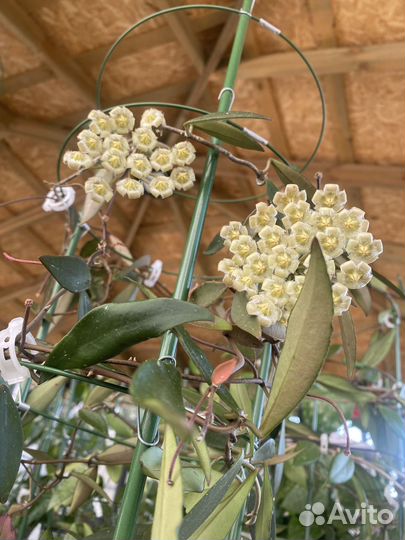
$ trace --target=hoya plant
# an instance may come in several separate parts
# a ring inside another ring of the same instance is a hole
[[[240,15],[217,113],[168,103],[135,103],[103,109],[100,103],[101,82],[108,60],[124,37],[156,15],[137,23],[118,40],[104,61],[98,81],[96,107],[72,132],[61,150],[56,180],[43,204],[44,211],[65,213],[69,235],[62,254],[44,253],[29,262],[16,253],[4,255],[15,264],[38,264],[48,274],[41,301],[25,300],[25,311],[0,332],[0,538],[75,538],[187,540],[399,538],[403,530],[404,467],[403,390],[401,382],[399,301],[405,298],[404,290],[371,268],[384,250],[363,210],[352,206],[344,190],[319,174],[310,179],[267,141],[242,125],[248,119],[267,121],[261,114],[231,111],[234,84],[249,22],[259,24],[291,45],[306,62],[324,102],[319,80],[305,57],[279,29],[251,14],[253,1],[245,0],[243,10],[205,5]],[[162,261],[151,262],[147,254],[135,254],[110,231],[118,198],[156,197],[164,210],[167,198],[189,190],[195,198],[194,212],[174,290],[167,289]],[[217,276],[195,277],[194,272],[207,212],[219,157],[237,164],[265,190],[244,220],[225,222],[203,256],[221,253]],[[367,352],[359,358],[352,309],[369,314],[376,299],[381,313]],[[265,169],[235,154],[235,147],[269,153]],[[135,357],[145,341],[161,337],[160,352],[143,363]],[[379,368],[396,344],[396,376]],[[167,111],[186,110],[191,118],[169,125]],[[198,152],[208,160],[202,176],[197,174],[192,165]],[[162,11],[168,13],[205,6],[180,6]],[[327,369],[334,364],[345,367],[346,376]],[[314,158],[323,135],[324,121],[319,140],[307,164]],[[54,327],[64,334],[60,340],[52,339]],[[63,178],[62,163],[74,172]],[[180,350],[188,362],[177,362]],[[82,189],[85,195],[82,203],[76,193]]]

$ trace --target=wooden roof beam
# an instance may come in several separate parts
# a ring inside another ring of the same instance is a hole
[[[203,72],[205,64],[203,49],[196,35],[190,27],[190,21],[186,14],[180,11],[166,16],[168,24],[172,31],[174,37],[179,43],[192,62],[199,74]],[[155,2],[160,9],[166,9],[172,7],[172,2],[169,0],[155,0]]]
[[[54,43],[50,42],[43,30],[30,15],[13,0],[2,0],[0,4],[0,21],[7,27],[16,34],[19,39],[28,47],[38,53],[56,76],[67,82],[76,89],[81,96],[87,101],[94,102],[94,83],[77,65],[75,61],[69,58],[64,49]]]
[[[347,73],[359,70],[385,72],[396,71],[405,72],[405,65],[403,58],[403,42],[398,42],[358,47],[333,47],[322,49],[305,51],[306,56],[316,71],[318,75],[341,73]],[[270,77],[276,77],[307,73],[307,67],[295,52],[282,52],[262,55],[242,62],[238,75],[240,79],[260,79]],[[221,76],[225,70],[221,69],[215,76]]]
[[[175,38],[173,32],[167,23],[158,28],[149,30],[141,33],[135,32],[129,35],[119,46],[114,53],[113,59],[115,59],[149,50],[155,47],[164,45],[170,42],[173,42]],[[0,96],[12,93],[22,89],[54,78],[53,71],[46,65],[41,65],[37,67],[16,75],[3,79],[0,88]],[[220,12],[210,12],[207,16],[197,18],[194,20],[187,21],[193,35],[200,33],[206,30],[219,26],[227,20],[228,14]],[[113,43],[97,47],[89,51],[84,52],[75,57],[74,61],[84,70],[88,70],[92,66],[100,64]]]

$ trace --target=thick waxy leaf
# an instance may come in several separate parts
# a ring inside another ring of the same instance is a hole
[[[196,305],[178,300],[166,298],[141,301],[118,304],[108,304],[95,308],[76,324],[73,328],[55,347],[48,358],[47,364],[62,369],[82,368],[102,361],[112,357],[135,344],[160,335],[175,326],[189,322],[213,319],[209,311]]]
[[[329,374],[324,373],[319,376],[317,380],[317,384],[319,383],[327,389],[328,393],[333,392],[333,394],[344,399],[348,399],[360,404],[363,404],[375,401],[376,397],[374,393],[365,391],[360,391],[350,382],[344,378]]]
[[[261,328],[257,317],[252,316],[247,313],[246,308],[247,303],[248,299],[245,292],[236,292],[233,299],[231,310],[231,314],[232,320],[236,326],[247,332],[255,337],[259,339],[261,335]]]
[[[70,514],[74,513],[80,506],[88,500],[93,492],[94,488],[86,481],[90,479],[94,482],[97,478],[97,468],[91,468],[86,474],[72,472],[72,476],[79,478],[74,492],[69,512]]]
[[[212,255],[216,253],[221,250],[224,246],[224,239],[220,236],[219,232],[213,239],[210,243],[206,250],[202,253],[205,255]]]
[[[91,276],[90,271],[86,263],[81,257],[73,256],[41,256],[39,259],[60,285],[65,289],[73,293],[77,293],[85,290],[89,288],[91,284]]]
[[[213,304],[219,300],[227,290],[227,286],[223,283],[217,282],[208,282],[193,290],[190,299],[191,301],[203,307],[207,307]]]
[[[161,448],[155,447],[151,447],[146,450],[141,457],[141,461],[144,472],[150,477],[155,479],[160,480],[161,476],[162,463],[163,459],[163,452]],[[204,489],[205,480],[203,471],[199,468],[195,467],[182,467],[181,473],[184,492],[196,492],[201,493]]]
[[[300,452],[294,460],[294,466],[298,466],[296,467],[312,464],[320,458],[320,449],[319,444],[306,441],[300,441],[295,449]]]
[[[291,184],[297,184],[301,190],[305,190],[307,193],[308,199],[311,199],[317,189],[307,180],[305,176],[293,168],[289,166],[278,160],[272,159],[271,163],[275,170],[278,176],[284,185]]]
[[[130,464],[133,456],[134,448],[132,448],[123,444],[115,444],[104,451],[98,454],[95,458],[99,464],[113,465]],[[125,441],[134,445],[138,442],[136,438],[132,438]]]
[[[243,457],[240,457],[238,461],[227,471],[221,479],[216,482],[213,486],[185,517],[179,531],[179,540],[189,540],[192,536],[194,532],[198,530],[213,513],[221,502],[238,474],[242,464]]]
[[[395,340],[396,333],[396,329],[391,329],[388,333],[381,335],[375,340],[374,340],[365,354],[360,363],[368,367],[377,367],[379,363],[383,361],[390,352]]]
[[[350,293],[354,299],[357,305],[361,308],[365,315],[369,315],[371,311],[372,307],[372,301],[369,289],[367,286],[360,289],[354,289],[350,290]]]
[[[233,525],[240,513],[256,479],[257,471],[251,474],[244,482],[235,488],[231,487],[227,493],[224,500],[219,504],[208,518],[188,538],[188,540],[225,540]]]
[[[207,122],[216,121],[226,121],[238,119],[251,119],[268,120],[272,120],[268,117],[260,114],[250,112],[231,111],[226,113],[220,112],[216,112],[196,117],[184,123],[184,127],[191,126],[196,126]]]
[[[192,443],[200,462],[200,464],[205,476],[207,484],[209,485],[211,481],[211,476],[212,472],[210,459],[207,445],[205,439],[200,440],[200,433],[197,429],[193,435]]]
[[[353,476],[355,469],[355,465],[352,459],[348,456],[342,453],[337,454],[332,463],[331,468],[329,472],[329,479],[332,483],[337,484],[345,483],[350,480]]]
[[[271,180],[267,180],[266,183],[267,196],[270,202],[272,202],[275,194],[279,191],[277,187],[275,185]]]
[[[274,439],[270,439],[263,444],[262,444],[254,454],[251,460],[251,463],[254,464],[264,463],[273,458],[276,452],[276,447]]]
[[[131,393],[135,402],[145,409],[149,409],[157,415],[165,419],[182,431],[185,431],[185,412],[183,402],[181,382],[181,377],[179,372],[175,367],[170,364],[153,361],[146,361],[136,370],[131,387]]]
[[[80,419],[96,429],[97,431],[106,435],[108,434],[108,426],[105,417],[101,413],[93,411],[87,408],[84,408],[79,411],[79,415]]]
[[[169,424],[165,425],[163,458],[161,474],[157,493],[155,510],[152,529],[151,540],[177,539],[178,535],[178,529],[182,521],[183,515],[183,493],[180,460],[176,460],[172,476],[172,482],[169,486],[169,474],[177,446],[176,437]]]
[[[0,482],[0,502],[5,503],[14,484],[18,471],[23,448],[23,434],[20,417],[17,407],[6,384],[0,384]]]
[[[316,238],[312,245],[310,263],[303,287],[289,320],[286,338],[277,368],[269,400],[267,404],[261,428],[262,434],[266,436],[288,415],[307,393],[321,369],[327,354],[332,330],[333,304],[330,281],[327,273],[325,261]]]
[[[255,526],[255,536],[256,540],[268,540],[270,537],[273,508],[273,495],[269,467],[264,467],[264,476],[262,488],[262,496]]]
[[[356,361],[356,335],[353,320],[351,316],[350,311],[345,311],[339,318],[339,323],[341,332],[343,348],[345,353],[345,359],[347,370],[348,375],[351,379],[353,376],[355,371]]]
[[[27,400],[27,404],[34,409],[39,411],[43,411],[47,409],[54,399],[58,394],[60,390],[63,386],[68,380],[68,378],[60,376],[57,376],[52,379],[41,384],[35,387],[30,393]]]
[[[257,151],[264,151],[262,146],[254,139],[245,132],[238,126],[235,124],[231,124],[225,121],[217,120],[211,120],[211,119],[202,123],[194,124],[194,128],[204,132],[213,137],[217,138],[223,142],[234,146]]]
[[[202,350],[197,345],[192,339],[185,329],[177,326],[176,333],[179,338],[180,344],[188,356],[200,370],[202,375],[207,383],[211,385],[211,377],[213,370],[213,368]],[[235,411],[239,411],[238,406],[227,388],[221,386],[217,392],[221,399]]]

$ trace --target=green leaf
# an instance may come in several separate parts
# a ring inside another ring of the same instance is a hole
[[[402,298],[405,299],[405,293],[398,287],[394,284],[387,278],[383,275],[381,274],[373,268],[373,276],[388,287]]]
[[[97,474],[97,469],[93,467],[89,472],[85,473],[71,472],[71,476],[77,478],[78,480],[71,504],[69,513],[72,513],[78,509],[84,502],[88,500],[93,492],[94,491],[112,505],[112,500],[101,486],[96,482]]]
[[[342,453],[338,453],[335,457],[332,463],[329,473],[329,479],[332,483],[337,484],[345,483],[350,480],[353,476],[355,469],[355,465],[352,459],[348,456]]]
[[[230,390],[231,394],[234,398],[240,409],[240,410],[244,411],[245,415],[248,420],[252,420],[253,416],[253,411],[252,400],[249,394],[248,389],[248,384],[242,384],[239,383],[235,384],[230,384]]]
[[[378,405],[377,407],[381,415],[384,419],[388,425],[400,439],[405,439],[404,422],[400,414],[391,408],[384,405]]]
[[[225,143],[237,147],[264,152],[263,147],[254,139],[245,132],[240,127],[235,124],[230,124],[226,122],[212,120],[193,126],[197,129],[206,133],[211,136],[216,138]]]
[[[257,475],[257,471],[251,474],[246,480],[235,489],[231,487],[225,496],[224,500],[218,504],[211,514],[198,528],[194,530],[190,536],[187,536],[188,540],[225,540],[234,523],[238,517],[253,486]],[[191,511],[189,515],[195,511],[200,501]],[[183,539],[181,526],[179,540]]]
[[[396,331],[395,328],[384,334],[379,334],[376,340],[374,340],[365,354],[361,360],[361,364],[368,367],[377,367],[386,357],[389,353],[395,341]]]
[[[269,466],[264,468],[264,476],[261,495],[262,495],[255,526],[255,540],[267,540],[270,538],[272,519],[273,507],[274,505]]]
[[[108,413],[106,416],[106,420],[109,428],[113,429],[118,437],[123,439],[130,438],[134,433],[134,429],[132,429],[123,419],[116,415],[112,413]]]
[[[333,303],[330,282],[324,258],[316,238],[312,245],[310,263],[303,287],[289,320],[285,343],[278,364],[269,400],[266,407],[261,428],[264,436],[268,435],[294,408],[303,398],[312,385],[321,369],[327,354],[332,331]]]
[[[79,417],[80,419],[96,429],[98,431],[108,436],[108,427],[107,422],[103,415],[99,412],[95,412],[87,408],[82,408],[79,412]]]
[[[319,444],[306,441],[300,441],[295,449],[300,453],[294,458],[294,467],[297,467],[312,464],[320,458],[320,449]]]
[[[369,289],[367,286],[360,289],[353,289],[349,291],[358,306],[361,308],[365,315],[370,315],[372,308],[372,301]]]
[[[227,287],[224,283],[218,282],[208,282],[193,290],[193,291],[190,297],[191,301],[203,307],[207,307],[217,302],[223,295],[226,291]]]
[[[69,379],[65,377],[61,376],[57,376],[50,380],[46,381],[32,389],[29,394],[27,400],[27,404],[34,409],[40,411],[46,410],[58,394],[60,390]]]
[[[277,187],[271,180],[267,180],[266,183],[267,196],[270,202],[272,202],[275,194],[279,191]]]
[[[354,375],[356,363],[356,335],[353,320],[350,311],[345,311],[339,318],[339,323],[341,332],[343,348],[345,353],[345,359],[348,377],[352,378]]]
[[[95,456],[97,463],[108,465],[113,465],[130,464],[133,456],[134,448],[132,448],[123,444],[115,444]],[[125,441],[132,444],[136,444],[137,440],[136,438],[131,438]]]
[[[237,119],[246,119],[271,120],[269,117],[259,114],[251,112],[229,111],[231,112],[217,112],[211,113],[193,118],[184,123],[185,127],[198,125],[213,121],[227,121]]]
[[[249,315],[246,310],[246,306],[248,302],[247,296],[245,292],[235,292],[233,300],[231,310],[231,318],[235,325],[252,335],[258,339],[261,337],[261,327],[257,317]]]
[[[324,373],[318,376],[317,382],[325,387],[328,392],[332,392],[338,396],[342,397],[347,400],[362,404],[375,401],[376,397],[374,393],[366,391],[360,391],[349,381],[341,377]]]
[[[14,484],[18,471],[23,448],[23,432],[19,412],[8,387],[6,384],[0,384],[0,480],[0,502],[5,503]]]
[[[47,365],[64,369],[81,368],[101,362],[118,354],[135,344],[160,335],[175,326],[189,322],[204,320],[212,320],[212,316],[209,311],[196,305],[178,300],[166,298],[161,298],[150,300],[117,304],[106,304],[92,310],[72,328],[70,332],[54,347],[48,358]]]
[[[211,463],[207,445],[205,439],[200,439],[200,433],[197,429],[193,435],[192,442],[194,448],[197,454],[200,464],[205,476],[208,486],[211,481]]]
[[[151,478],[160,480],[163,457],[163,452],[161,448],[155,447],[151,447],[144,452],[140,460],[145,474]],[[199,467],[182,467],[181,472],[184,492],[193,492],[202,493],[204,489],[204,473]]]
[[[208,256],[213,255],[219,251],[224,247],[224,239],[220,236],[219,232],[212,240],[207,248],[203,253],[203,254]]]
[[[187,355],[199,369],[206,382],[211,385],[211,375],[213,371],[213,368],[203,351],[199,348],[185,329],[181,327],[176,327],[176,333],[179,339],[181,345]],[[239,410],[238,406],[227,388],[222,385],[217,391],[217,393],[221,398],[229,407],[237,413]]]
[[[289,166],[278,160],[272,159],[271,164],[275,170],[278,176],[284,185],[291,184],[297,184],[301,190],[305,190],[309,199],[311,199],[317,189],[306,179],[306,177],[299,172],[294,168]]]
[[[181,525],[178,536],[180,540],[190,540],[195,531],[197,531],[214,512],[225,496],[232,483],[235,479],[242,465],[243,455],[238,460],[214,485],[192,509],[185,517]],[[210,536],[207,536],[212,540]]]
[[[178,534],[178,529],[182,521],[183,515],[183,489],[182,484],[180,460],[176,460],[172,476],[173,483],[170,486],[168,482],[170,470],[177,446],[175,434],[168,423],[165,427],[162,471],[156,498],[156,503],[151,536],[151,540],[176,539]]]
[[[157,415],[165,419],[183,432],[186,431],[185,424],[185,412],[182,393],[181,378],[179,371],[170,364],[154,361],[146,361],[137,369],[134,375],[130,390],[135,403],[139,404],[142,408],[149,409]]]
[[[77,293],[85,290],[89,288],[91,284],[91,273],[86,263],[81,257],[73,256],[41,256],[39,258],[41,262],[54,278],[61,286],[63,288],[73,293]]]
[[[92,304],[89,296],[86,290],[79,293],[78,314],[78,318],[79,320],[83,318],[87,313],[91,311],[92,307]]]
[[[276,453],[276,447],[274,439],[270,439],[263,443],[254,454],[251,460],[251,463],[254,464],[264,463],[270,459],[273,458]]]

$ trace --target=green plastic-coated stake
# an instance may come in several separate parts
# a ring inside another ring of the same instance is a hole
[[[196,202],[176,285],[173,297],[182,300],[187,299],[191,284],[200,244],[210,197],[214,183],[218,158],[218,153],[213,149],[209,151],[201,182],[199,194]],[[141,468],[140,459],[147,446],[139,442],[134,453],[116,529],[114,535],[114,540],[133,540],[135,534],[136,522],[143,493],[146,478]],[[254,0],[244,0],[233,44],[224,84],[229,90],[222,92],[218,108],[219,112],[229,112],[232,102],[232,93],[235,83],[249,24],[250,15],[244,15],[243,11],[250,13],[254,3]],[[143,437],[149,441],[153,441],[158,430],[159,418],[147,411],[140,427]],[[171,332],[167,332],[163,338],[160,353],[161,357],[175,355],[177,347],[177,337]]]

